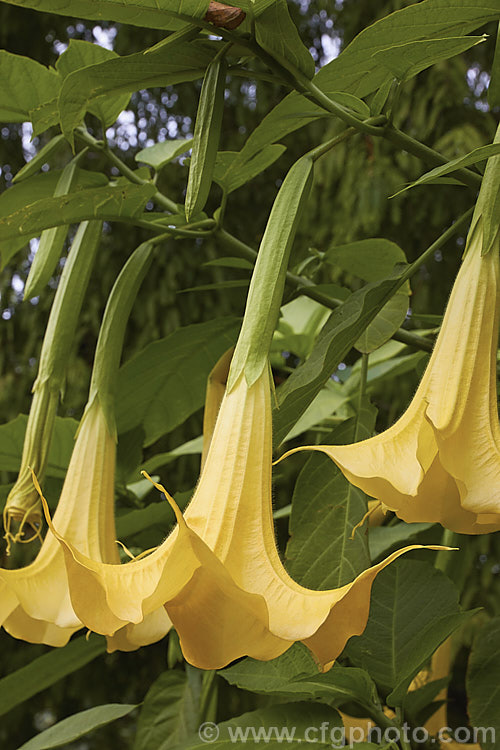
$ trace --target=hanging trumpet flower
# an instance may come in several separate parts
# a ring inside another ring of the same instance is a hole
[[[219,668],[246,654],[263,661],[280,655],[295,641],[302,640],[325,668],[339,655],[349,637],[363,632],[368,617],[371,586],[376,574],[405,550],[401,550],[339,589],[315,592],[298,585],[288,575],[281,562],[274,538],[271,489],[272,453],[271,384],[267,357],[283,289],[287,255],[293,236],[289,216],[296,217],[307,193],[313,162],[307,158],[298,162],[287,176],[272,212],[251,283],[245,316],[199,483],[184,517],[161,484],[156,487],[167,495],[176,515],[177,525],[171,535],[149,556],[120,565],[107,564],[78,548],[57,526],[56,518],[51,526],[64,551],[73,606],[79,618],[90,629],[110,636],[128,623],[141,623],[148,614],[163,605],[179,634],[182,650],[187,660],[203,669]],[[220,395],[216,389],[210,389],[206,425],[211,427]],[[224,381],[223,373],[217,370],[219,383]]]
[[[125,326],[130,309],[151,257],[152,245],[144,244],[133,254],[120,275],[109,299],[98,341],[88,404],[82,419],[54,519],[54,523],[75,546],[93,559],[117,564],[119,560],[115,541],[114,504],[114,481],[116,450],[116,438],[113,414],[112,389],[121,354]],[[74,632],[83,626],[72,605],[62,548],[50,529],[35,560],[23,569],[0,569],[0,624],[13,636],[27,641],[63,647]],[[163,609],[145,620],[139,628],[126,628],[107,643],[110,649],[129,650],[162,637],[171,625]],[[40,491],[35,477],[35,491]]]
[[[456,279],[432,355],[417,391],[407,410],[394,425],[379,435],[352,445],[340,446],[309,446],[323,452],[335,462],[350,481],[408,522],[437,522],[458,533],[480,534],[500,530],[500,429],[497,406],[496,370],[497,366],[498,322],[500,307],[499,262],[500,241],[498,204],[500,197],[500,155],[489,159],[468,237],[463,262]],[[495,141],[500,141],[500,128]]]

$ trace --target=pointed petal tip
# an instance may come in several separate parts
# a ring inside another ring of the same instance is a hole
[[[175,515],[177,523],[181,526],[186,526],[186,524],[182,513],[177,504],[173,498],[168,492],[162,484],[155,482],[149,474],[144,470],[142,470],[141,473],[143,477],[150,481],[157,490],[164,495],[172,509]]]

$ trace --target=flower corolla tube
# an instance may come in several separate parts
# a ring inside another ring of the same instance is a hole
[[[249,387],[243,373],[223,398],[202,472],[193,497],[183,516],[171,498],[167,495],[176,515],[177,525],[163,543],[148,556],[119,565],[107,564],[77,547],[54,518],[52,528],[64,551],[73,607],[81,621],[93,631],[110,636],[128,623],[140,624],[148,614],[163,605],[178,633],[184,657],[195,666],[207,669],[221,668],[244,654],[264,661],[280,655],[295,641],[303,641],[325,668],[341,653],[348,638],[363,632],[368,618],[371,586],[376,574],[405,550],[399,551],[362,573],[351,583],[330,591],[313,591],[300,586],[289,577],[281,562],[275,543],[271,499],[272,443],[272,421],[270,376],[267,366],[260,377]]]
[[[318,445],[307,448],[324,452],[337,464],[349,481],[371,496],[379,499],[385,508],[393,511],[405,522],[437,522],[454,532],[472,534],[488,533],[500,529],[500,430],[497,406],[497,354],[500,299],[499,276],[499,234],[488,254],[482,255],[482,219],[478,220],[469,240],[466,253],[454,284],[437,340],[421,382],[407,410],[393,426],[378,435],[352,445],[336,446]]]

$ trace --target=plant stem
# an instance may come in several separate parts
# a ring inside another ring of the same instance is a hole
[[[456,234],[457,230],[463,228],[467,223],[471,216],[474,209],[472,207],[464,213],[433,243],[410,265],[401,278],[401,284],[406,281],[430,258],[434,255],[436,251],[442,247],[450,238]]]
[[[356,134],[356,130],[353,126],[345,130],[340,134],[310,150],[307,154],[313,161],[315,161],[342,142],[347,139]]]
[[[94,138],[85,130],[78,127],[75,131],[75,136],[94,150],[102,152],[111,163],[118,168],[120,172],[135,184],[143,185],[152,184],[150,180],[142,178],[135,172],[131,169],[111,150],[107,144]],[[159,191],[153,195],[153,200],[160,206],[171,213],[178,213],[178,205]]]

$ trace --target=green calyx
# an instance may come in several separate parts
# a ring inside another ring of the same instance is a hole
[[[268,355],[281,304],[290,252],[310,190],[313,174],[313,160],[307,155],[297,161],[289,171],[274,202],[259,250],[249,290],[243,323],[233,357],[226,390],[230,391],[243,372],[249,386],[255,383],[267,365]]]
[[[105,309],[97,343],[88,400],[85,413],[89,411],[96,398],[104,412],[110,434],[116,437],[116,429],[114,413],[114,390],[121,358],[126,327],[129,316],[140,286],[146,274],[151,261],[155,245],[151,242],[144,242],[132,254],[122,269],[113,287]]]

